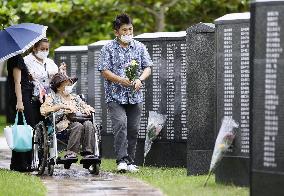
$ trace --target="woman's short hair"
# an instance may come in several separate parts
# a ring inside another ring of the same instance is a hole
[[[44,42],[49,43],[49,42],[48,38],[44,38],[35,43],[33,47],[35,48],[39,47],[40,44]]]
[[[117,15],[114,21],[113,22],[113,29],[115,30],[119,30],[120,27],[125,24],[132,24],[132,20],[126,13],[122,13],[124,14]]]

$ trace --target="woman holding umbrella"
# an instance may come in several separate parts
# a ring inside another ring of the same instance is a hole
[[[9,107],[10,107],[9,111],[12,111],[12,116],[16,116],[16,110],[20,112],[24,112],[25,118],[28,124],[35,127],[36,121],[35,116],[33,112],[32,102],[31,101],[33,89],[33,85],[30,79],[29,75],[28,70],[21,55],[20,54],[9,59],[7,63],[8,75],[7,81],[8,87]],[[27,152],[20,152],[12,151],[11,163],[10,168],[11,170],[20,171],[22,172],[31,170],[32,153],[31,151]],[[22,124],[22,115],[19,115],[19,124]]]
[[[0,43],[5,47],[0,47],[0,62],[8,59],[7,64],[8,75],[7,79],[8,91],[8,111],[12,111],[11,112],[14,118],[17,111],[24,112],[25,118],[27,122],[31,127],[35,126],[37,122],[36,117],[32,103],[33,85],[28,69],[24,62],[24,60],[21,55],[24,52],[32,46],[37,42],[46,36],[47,27],[41,25],[30,23],[25,23],[12,26],[0,31]],[[31,170],[32,155],[32,151],[26,152],[20,152],[12,151],[12,153],[10,169],[23,172]],[[19,115],[18,124],[23,124],[22,115]]]

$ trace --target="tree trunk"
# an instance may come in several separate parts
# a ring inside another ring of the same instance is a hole
[[[165,9],[163,9],[159,10],[159,11],[155,17],[156,24],[155,29],[156,32],[160,32],[164,31],[165,27]]]

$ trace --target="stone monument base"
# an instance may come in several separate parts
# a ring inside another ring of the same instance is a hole
[[[187,155],[187,175],[199,175],[208,174],[211,159],[213,151],[211,150],[188,150]]]
[[[237,157],[223,157],[223,158],[220,163],[221,164],[217,166],[215,173],[215,179],[216,183],[229,184],[233,184],[237,186],[249,186],[249,164],[250,166],[249,158]]]
[[[282,196],[284,195],[283,188],[284,186],[283,175],[274,173],[256,172],[252,172],[252,178],[250,190],[251,195],[260,196]]]
[[[157,141],[152,144],[152,145],[151,149],[148,154],[145,161],[145,166],[169,167],[186,167],[186,141],[184,142],[159,141]],[[143,139],[139,139],[137,144],[136,153],[136,158],[135,163],[138,165],[143,165],[144,157],[144,144],[145,140]]]
[[[151,149],[146,158],[145,165],[146,166],[169,167],[186,167],[186,142],[177,142],[159,141],[153,143]],[[102,151],[101,153],[103,158],[115,159],[114,149],[113,145],[114,139],[113,135],[102,135]],[[144,157],[144,145],[145,139],[138,139],[136,150],[135,164],[139,165],[143,165]]]

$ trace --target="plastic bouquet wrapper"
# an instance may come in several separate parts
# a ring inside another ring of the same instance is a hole
[[[161,131],[164,125],[166,120],[166,116],[153,111],[150,111],[149,114],[148,123],[146,132],[146,136],[144,148],[144,161],[143,165],[144,165],[146,157],[151,148],[151,146],[153,142],[157,137]]]
[[[209,173],[204,184],[205,187],[212,173],[216,168],[222,159],[225,153],[229,148],[233,142],[234,139],[236,134],[237,129],[239,125],[230,117],[226,117],[226,115],[223,119],[222,124],[217,137],[215,144],[210,166]]]
[[[126,67],[125,72],[126,76],[131,82],[135,80],[138,76],[137,74],[138,66],[138,62],[137,64],[136,60],[132,60],[128,66]]]

